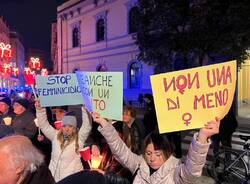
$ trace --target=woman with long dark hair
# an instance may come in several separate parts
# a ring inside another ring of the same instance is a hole
[[[202,173],[202,169],[205,163],[209,147],[211,142],[209,138],[213,135],[218,133],[219,129],[220,121],[218,120],[212,121],[205,124],[204,128],[201,128],[198,133],[195,134],[190,146],[185,162],[181,163],[179,159],[175,158],[172,154],[172,149],[169,142],[163,136],[159,134],[154,132],[148,135],[145,140],[144,145],[143,156],[140,156],[133,153],[120,138],[112,125],[106,120],[100,117],[99,113],[92,113],[92,116],[95,122],[96,122],[100,125],[98,129],[105,138],[113,154],[121,164],[129,169],[131,173],[136,176],[133,183],[144,184],[148,183],[155,184],[192,184]]]

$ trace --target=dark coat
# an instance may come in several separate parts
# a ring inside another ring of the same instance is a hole
[[[3,119],[6,117],[11,117],[12,119],[15,115],[15,113],[11,110],[10,110],[5,114],[1,113],[0,116],[0,124],[5,124]]]
[[[22,113],[23,114],[17,115],[12,119],[11,127],[12,126],[17,134],[23,135],[29,137],[30,139],[34,138],[35,134],[36,134],[37,128],[34,122],[35,117],[32,113],[27,110]]]
[[[65,178],[58,182],[56,183],[59,184],[106,184],[105,179],[103,175],[95,171],[85,170],[71,175]]]
[[[55,184],[54,178],[53,177],[50,171],[46,165],[44,164],[42,165],[34,172],[27,175],[25,179],[22,183],[23,184]]]
[[[124,123],[123,128],[123,135],[124,141],[129,148],[130,146],[131,151],[137,154],[141,154],[142,150],[143,138],[143,130],[141,126],[140,127],[140,122],[139,122],[135,120],[132,124],[130,128]],[[130,139],[132,140],[129,140]]]
[[[146,104],[146,108],[143,120],[143,124],[145,128],[145,136],[146,136],[153,131],[155,131],[157,128],[157,120],[156,113],[154,105],[154,103],[152,100],[150,103]]]

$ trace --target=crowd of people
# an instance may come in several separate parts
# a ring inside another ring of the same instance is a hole
[[[0,184],[23,184],[44,183],[48,184],[57,183],[61,184],[74,183],[122,184],[137,183],[170,183],[180,184],[193,183],[202,173],[202,169],[205,163],[208,150],[211,143],[210,137],[214,137],[219,131],[220,121],[215,116],[212,122],[204,122],[204,127],[199,130],[193,137],[186,159],[181,161],[182,154],[181,149],[181,132],[169,134],[159,134],[157,126],[157,122],[152,94],[144,94],[143,99],[145,104],[144,117],[141,122],[137,117],[136,110],[132,106],[124,104],[123,113],[123,121],[114,121],[105,119],[95,112],[88,112],[84,105],[65,106],[46,108],[41,107],[39,100],[31,96],[30,99],[22,98],[18,98],[12,99],[7,96],[0,96]],[[80,151],[85,147],[90,147],[92,156],[103,156],[98,168],[92,168],[91,163],[81,157]],[[60,126],[56,126],[56,122],[61,122]]]

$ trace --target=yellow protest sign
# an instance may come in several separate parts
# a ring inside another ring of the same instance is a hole
[[[150,76],[157,117],[158,125],[160,133],[172,132],[182,130],[199,128],[203,127],[206,122],[213,120],[217,117],[221,119],[225,116],[231,107],[234,95],[236,80],[236,61],[227,62],[184,70],[155,75]]]

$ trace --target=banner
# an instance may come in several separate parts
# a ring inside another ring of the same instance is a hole
[[[53,106],[72,105],[83,104],[80,87],[79,87],[76,76],[75,74],[60,74],[56,75],[40,76],[36,76],[36,91],[39,97],[41,104],[42,107]]]
[[[158,125],[160,133],[199,128],[203,127],[206,122],[213,120],[217,117],[221,119],[225,116],[231,107],[234,96],[236,81],[236,61],[227,62],[184,70],[156,75],[152,75],[150,78],[153,92],[154,100],[157,116]]]
[[[122,120],[123,98],[123,79],[122,72],[83,72],[77,71],[76,73],[79,84],[82,92],[82,96],[85,106],[90,112],[94,111],[99,113],[102,117],[115,120]]]

